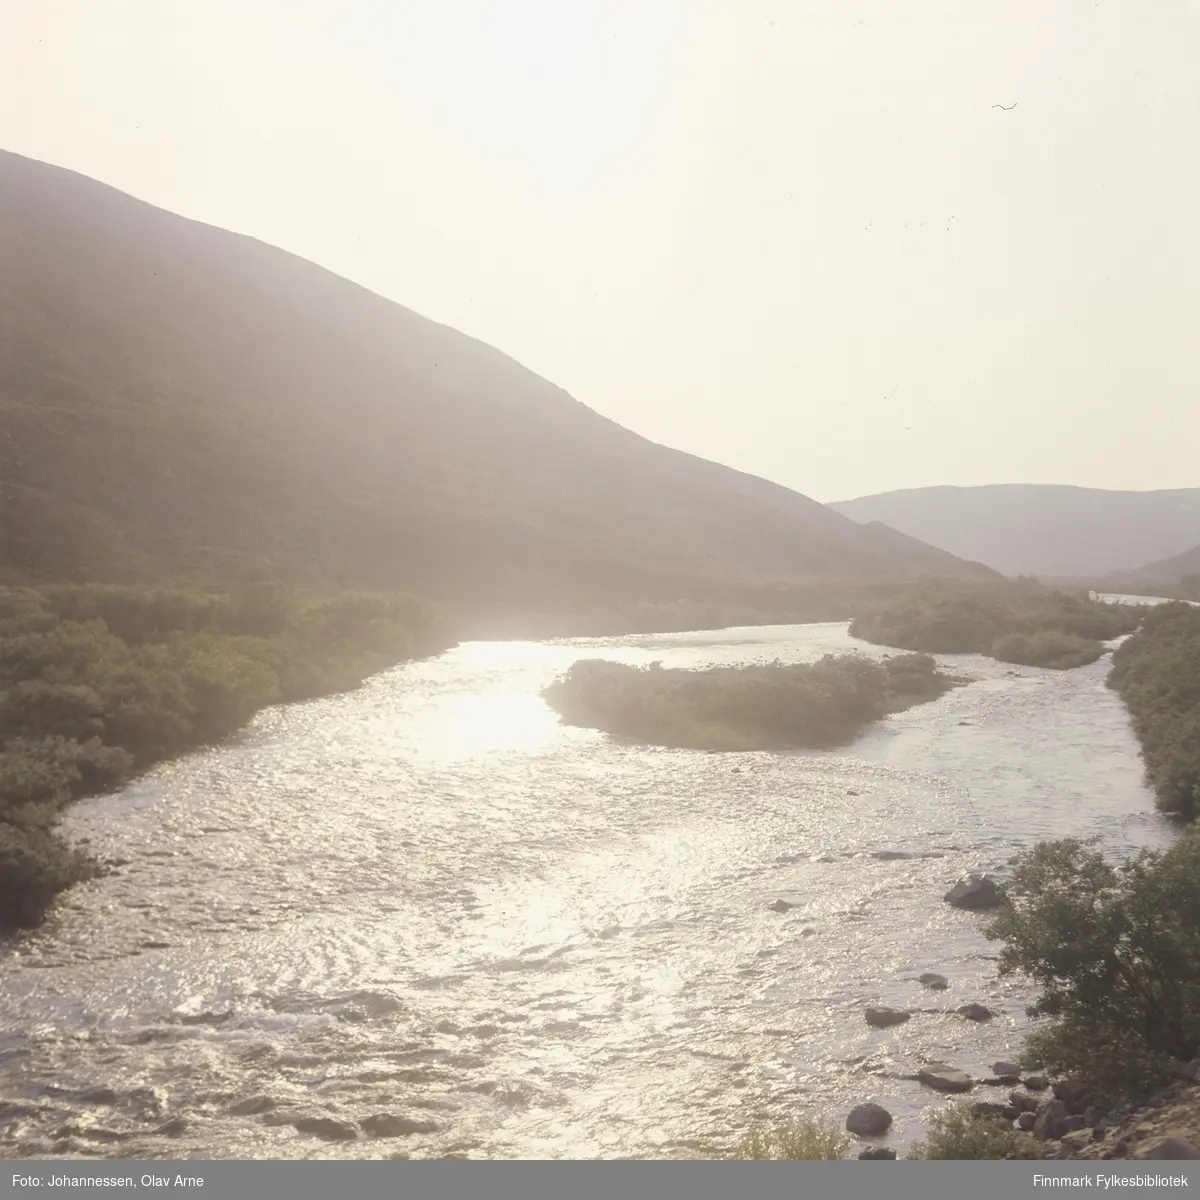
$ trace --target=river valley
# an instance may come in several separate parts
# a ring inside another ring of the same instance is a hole
[[[1019,1050],[1032,991],[1023,980],[997,980],[982,917],[947,907],[941,894],[968,870],[1001,870],[1014,852],[1049,836],[1095,836],[1114,854],[1170,843],[1172,827],[1157,815],[1123,705],[1104,685],[1109,659],[1070,672],[1014,668],[974,655],[938,659],[969,684],[888,719],[837,752],[718,754],[649,748],[562,726],[537,693],[576,658],[601,657],[678,666],[814,659],[827,652],[886,653],[848,638],[844,623],[561,642],[473,643],[375,677],[355,693],[262,713],[236,742],[160,767],[120,794],[87,801],[70,810],[70,832],[122,866],[72,894],[51,925],[0,952],[0,1154],[10,1159],[51,1153],[136,1158],[468,1157],[479,1158],[691,1157],[723,1151],[751,1122],[805,1114],[840,1125],[849,1106],[875,1099],[896,1116],[887,1144],[900,1149],[921,1135],[921,1113],[943,1100],[909,1079],[924,1060],[947,1061],[978,1077]],[[893,1030],[869,1029],[862,1012],[872,1002],[926,1011]],[[975,1000],[997,1012],[993,1021],[972,1024],[953,1010]],[[927,970],[947,976],[948,991],[929,992],[917,980]]]

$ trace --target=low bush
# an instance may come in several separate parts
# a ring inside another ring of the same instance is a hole
[[[1045,1147],[1029,1134],[1017,1131],[1000,1116],[977,1116],[965,1105],[953,1105],[935,1112],[930,1118],[927,1138],[911,1147],[909,1158],[935,1160],[1041,1159],[1045,1157]]]
[[[932,657],[903,655],[880,664],[858,655],[828,656],[815,663],[665,670],[660,664],[641,667],[603,660],[580,660],[542,694],[567,724],[600,729],[612,735],[670,747],[732,751],[829,747],[849,741],[871,721],[941,694],[957,682],[939,672]]]
[[[951,654],[966,653],[992,654],[1008,661],[1047,666],[1077,666],[1097,659],[1104,650],[1099,644],[1136,629],[1143,613],[1135,606],[1121,606],[1092,600],[1088,596],[1049,589],[1028,581],[985,588],[958,589],[930,586],[892,599],[856,617],[850,624],[851,635],[872,643],[916,651]]]
[[[1162,811],[1192,821],[1200,808],[1200,608],[1182,602],[1150,608],[1141,629],[1115,651],[1108,683],[1121,696],[1131,716],[1135,732],[1140,741],[1148,778]]]
[[[1102,642],[1055,630],[1043,630],[1031,634],[1011,633],[1000,638],[991,646],[990,655],[1000,661],[1022,665],[1064,670],[1080,667],[1096,661],[1103,655],[1105,649]]]
[[[1016,857],[1007,889],[1009,903],[986,929],[987,937],[1004,942],[999,958],[1001,975],[1025,974],[1043,989],[1030,1014],[1045,1019],[1029,1042],[1029,1059],[1052,1074],[1074,1079],[1090,1094],[1111,1101],[1141,1098],[1173,1075],[1181,1063],[1191,1061],[1200,1040],[1200,831],[1191,830],[1165,852],[1144,851],[1123,865],[1113,865],[1094,849],[1071,839],[1044,843]]]
[[[840,1160],[847,1156],[853,1140],[846,1134],[832,1127],[805,1120],[797,1120],[789,1123],[754,1128],[745,1134],[730,1156],[734,1159],[759,1161],[766,1160]]]

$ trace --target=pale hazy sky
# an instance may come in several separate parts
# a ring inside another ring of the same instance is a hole
[[[163,207],[280,245],[502,349],[601,412],[654,439],[772,478],[822,500],[933,483],[1060,482],[1119,488],[1200,486],[1200,0],[247,0],[0,0],[0,146],[88,174]]]

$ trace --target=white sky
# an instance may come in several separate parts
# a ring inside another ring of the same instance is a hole
[[[78,170],[169,209],[278,244],[500,348],[603,413],[654,439],[772,478],[822,500],[932,483],[1059,482],[1118,488],[1198,486],[1200,474],[1200,0],[224,0],[0,0],[0,147]]]

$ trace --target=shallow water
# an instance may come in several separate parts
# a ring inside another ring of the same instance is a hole
[[[831,651],[884,652],[850,640],[840,624],[549,643],[475,643],[374,678],[356,693],[262,714],[237,743],[160,768],[123,793],[76,806],[70,827],[98,853],[128,860],[115,874],[77,891],[56,923],[0,958],[0,1151],[6,1158],[53,1153],[138,1157],[681,1157],[721,1150],[754,1118],[802,1114],[841,1121],[849,1105],[875,1099],[896,1115],[889,1143],[900,1148],[920,1133],[921,1112],[941,1101],[907,1077],[926,1059],[947,1060],[978,1076],[1019,1049],[1030,991],[1018,981],[998,981],[980,917],[948,908],[941,893],[967,870],[1002,868],[1015,850],[1049,836],[1096,836],[1115,853],[1168,844],[1172,829],[1156,816],[1122,704],[1104,685],[1108,660],[1068,673],[1009,667],[975,656],[941,659],[971,684],[891,718],[838,753],[716,755],[618,744],[595,732],[562,728],[537,692],[580,656],[680,665],[809,660]],[[383,1112],[411,1120],[404,1136],[340,1142],[296,1131],[297,1114],[356,1122]],[[862,1008],[873,1001],[930,1011],[891,1031],[866,1027]],[[974,1025],[952,1011],[969,1000],[989,1005],[997,1019]],[[933,969],[952,981],[947,992],[925,991],[916,976]]]

